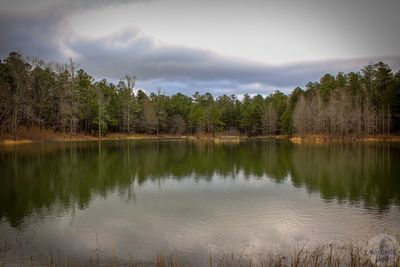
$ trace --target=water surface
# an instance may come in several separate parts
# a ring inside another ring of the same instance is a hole
[[[249,141],[238,144],[217,144],[167,140],[163,141],[121,141],[32,144],[0,148],[0,252],[28,255],[61,249],[69,258],[86,259],[96,251],[105,256],[116,256],[121,259],[149,260],[159,253],[179,253],[187,255],[206,255],[210,253],[240,253],[251,249],[255,255],[305,244],[316,244],[357,242],[364,244],[375,234],[386,232],[398,234],[400,230],[400,146],[396,144],[361,144],[293,145],[286,142],[264,141]]]

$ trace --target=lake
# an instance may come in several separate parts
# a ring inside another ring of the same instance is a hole
[[[366,243],[374,234],[385,233],[400,234],[400,145],[395,143],[353,143],[349,144],[297,145],[282,141],[250,140],[238,144],[226,143],[218,144],[180,140],[149,141],[117,141],[58,143],[41,143],[0,147],[0,252],[6,257],[54,254],[65,255],[72,260],[87,260],[93,257],[116,257],[122,261],[148,261],[158,254],[176,253],[200,260],[210,254],[239,253],[251,253],[258,255],[303,245]]]

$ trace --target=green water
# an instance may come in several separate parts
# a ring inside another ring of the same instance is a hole
[[[13,244],[7,255],[20,254],[29,255],[55,248],[64,251],[72,258],[87,258],[97,249],[106,257],[113,255],[123,259],[147,260],[159,253],[180,253],[193,256],[211,253],[238,253],[250,247],[255,254],[261,254],[280,247],[285,248],[306,244],[365,242],[374,235],[383,232],[400,233],[400,144],[362,144],[294,145],[286,142],[264,141],[248,141],[237,144],[217,144],[167,140],[169,141],[122,141],[32,144],[0,148],[0,253],[5,244]]]

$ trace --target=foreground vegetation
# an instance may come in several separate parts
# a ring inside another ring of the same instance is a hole
[[[311,249],[304,246],[290,250],[285,253],[270,253],[267,255],[256,256],[250,251],[243,250],[239,255],[229,254],[214,255],[210,254],[209,256],[194,262],[191,258],[177,253],[166,256],[161,254],[154,256],[152,260],[141,261],[133,259],[127,260],[123,260],[114,255],[106,255],[99,249],[95,249],[87,259],[78,261],[70,258],[66,253],[59,250],[52,251],[47,253],[29,257],[25,257],[22,255],[14,257],[8,257],[6,252],[0,259],[0,266],[13,265],[19,265],[23,266],[27,265],[56,266],[140,266],[171,267],[196,266],[232,267],[237,266],[243,267],[286,266],[298,267],[303,266],[312,266],[316,267],[321,266],[377,266],[370,257],[367,248],[352,244],[343,246],[339,246],[334,244],[327,244]],[[398,254],[394,265],[391,261],[389,265],[381,262],[379,266],[400,266],[400,257]]]
[[[141,90],[135,91],[136,76],[127,75],[116,84],[106,80],[96,81],[82,69],[77,70],[73,62],[63,65],[25,58],[17,53],[12,53],[0,63],[0,135],[8,135],[15,139],[19,138],[18,134],[20,127],[47,129],[66,135],[73,136],[77,134],[103,136],[110,133],[139,134],[204,134],[213,135],[217,133],[254,136],[261,135],[322,135],[330,137],[356,137],[370,135],[400,133],[400,72],[393,74],[389,66],[381,62],[364,67],[360,72],[339,73],[335,76],[326,73],[318,82],[308,83],[304,89],[296,88],[288,95],[278,91],[266,97],[245,95],[241,100],[233,95],[223,95],[215,98],[209,93],[187,96],[180,93],[171,96],[163,94],[160,88],[156,93],[147,94]]]

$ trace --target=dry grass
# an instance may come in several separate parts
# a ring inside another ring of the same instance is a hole
[[[1,142],[1,144],[8,146],[9,145],[16,145],[23,144],[32,143],[32,140],[24,140],[26,139],[18,140],[12,140],[6,139]]]
[[[0,257],[0,266],[105,266],[134,266],[143,267],[147,266],[164,267],[181,267],[198,266],[221,267],[231,267],[280,266],[301,267],[312,266],[316,267],[323,266],[375,266],[371,261],[368,255],[366,248],[354,245],[342,246],[326,245],[311,249],[304,247],[284,253],[279,253],[255,256],[251,252],[248,256],[243,252],[239,255],[228,254],[218,255],[210,255],[206,257],[200,262],[196,262],[186,256],[181,256],[177,253],[166,256],[159,254],[149,261],[121,260],[114,256],[106,256],[101,254],[100,250],[94,250],[89,260],[70,260],[65,253],[53,252],[34,257],[24,258],[23,255],[18,257]],[[397,255],[397,261],[393,266],[400,266],[400,255]]]
[[[56,141],[66,142],[71,141],[96,141],[100,139],[96,136],[79,133],[70,135],[68,133],[55,132],[51,129],[41,129],[37,127],[33,127],[29,128],[25,127],[20,127],[17,132],[17,140],[14,140],[10,134],[0,134],[0,145],[17,145],[35,142]],[[111,133],[101,137],[100,140],[142,140],[165,139],[179,139],[192,141],[213,142],[217,144],[222,143],[239,143],[243,140],[250,138],[236,133],[225,132],[214,135],[210,134],[182,135],[161,135],[139,134],[132,134],[128,135],[121,133]],[[323,144],[329,142],[355,141],[376,142],[388,141],[391,142],[400,142],[400,135],[375,135],[350,138],[337,138],[321,135],[308,135],[303,137],[297,136],[290,138],[290,141],[295,144]],[[250,137],[257,139],[265,139],[286,140],[288,136],[280,135],[274,135],[270,136],[262,136]]]
[[[55,142],[67,142],[71,141],[75,142],[80,141],[97,141],[100,139],[96,136],[79,133],[70,135],[67,133],[55,132],[50,129],[29,128],[21,127],[17,133],[17,140],[14,140],[10,134],[4,134],[0,135],[0,145],[5,145],[5,146],[22,144],[38,142],[44,142],[48,141]],[[132,134],[129,135],[120,133],[113,133],[103,136],[101,136],[100,140],[136,140],[159,139],[185,139],[187,136],[165,135],[158,135]]]
[[[350,142],[348,141],[357,142],[400,142],[400,135],[371,135],[354,137],[348,136],[350,137],[335,137],[323,135],[308,135],[304,136],[294,136],[289,139],[294,144],[322,144],[340,142]]]

